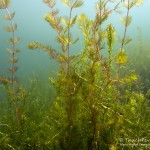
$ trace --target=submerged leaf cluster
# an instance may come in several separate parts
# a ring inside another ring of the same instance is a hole
[[[10,0],[0,0],[0,9],[4,9],[7,8],[10,4]]]
[[[69,12],[67,17],[61,16],[61,12],[54,7],[58,4],[56,0],[42,0],[50,8],[50,12],[45,15],[44,19],[56,33],[56,41],[60,46],[59,50],[49,45],[45,45],[40,42],[33,42],[28,44],[28,48],[32,50],[40,49],[47,53],[51,58],[55,60],[60,67],[53,78],[51,75],[48,79],[49,82],[45,84],[36,76],[31,79],[29,84],[26,89],[22,87],[15,88],[15,95],[13,95],[13,91],[8,82],[14,82],[14,78],[9,80],[8,78],[0,77],[0,84],[4,85],[7,92],[7,100],[2,106],[2,113],[4,114],[0,119],[0,149],[33,149],[37,150],[43,149],[50,150],[91,150],[124,149],[120,142],[120,139],[132,139],[144,137],[145,139],[149,138],[150,117],[149,104],[148,102],[149,92],[145,95],[133,88],[136,84],[138,80],[138,76],[133,69],[123,72],[128,64],[128,58],[127,49],[125,45],[131,42],[131,38],[127,36],[127,30],[132,19],[129,15],[130,10],[133,6],[138,5],[142,1],[134,0],[124,0],[118,3],[107,0],[100,0],[96,5],[96,11],[94,19],[89,19],[84,13],[79,15],[73,15],[74,8],[79,8],[83,6],[83,0],[61,0],[67,7]],[[117,39],[117,32],[113,24],[107,24],[106,20],[113,12],[117,12],[124,5],[127,11],[125,18],[121,18],[124,28],[123,37]],[[14,56],[8,60],[13,64],[17,63],[18,59],[15,54],[19,52],[17,48],[11,49],[7,48],[8,53]],[[72,30],[78,26],[84,38],[75,37]],[[72,54],[71,51],[76,48],[75,44],[81,44],[77,41],[83,41],[83,50],[76,49],[77,53]],[[14,37],[9,39],[9,44],[16,45],[20,40]],[[14,74],[18,67],[14,66],[7,71]],[[117,41],[120,45],[119,52],[114,46]],[[6,16],[4,18],[11,21],[14,15],[10,13],[11,19]],[[13,34],[15,30],[15,25],[12,29]],[[108,7],[113,5],[113,9]],[[6,29],[10,32],[10,27]],[[3,108],[8,107],[7,111]],[[103,52],[107,52],[105,56]]]

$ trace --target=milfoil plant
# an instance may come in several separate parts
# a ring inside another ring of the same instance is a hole
[[[126,138],[129,137],[133,137],[131,130],[134,132],[135,127],[139,129],[143,128],[143,125],[147,118],[147,116],[140,118],[143,122],[139,125],[139,116],[143,115],[141,113],[146,106],[146,98],[141,94],[135,92],[131,89],[133,82],[137,80],[137,77],[134,71],[129,72],[128,74],[122,75],[122,69],[127,63],[127,56],[125,46],[133,40],[126,36],[128,28],[131,22],[132,18],[130,15],[130,11],[133,7],[142,3],[142,0],[123,0],[119,1],[103,0],[99,0],[96,4],[96,11],[94,19],[89,19],[84,13],[79,15],[74,16],[72,12],[83,5],[83,0],[62,0],[62,2],[69,9],[68,17],[59,16],[59,10],[55,9],[56,1],[54,0],[44,0],[44,3],[50,8],[50,12],[45,15],[45,19],[56,32],[57,36],[57,41],[61,47],[61,52],[50,46],[47,46],[39,42],[34,42],[29,44],[28,47],[33,50],[36,49],[41,49],[48,53],[50,57],[56,60],[60,66],[60,70],[56,73],[57,77],[55,78],[49,78],[50,83],[54,86],[56,93],[55,99],[51,107],[48,122],[51,134],[51,138],[46,143],[53,149],[65,149],[69,150],[78,149],[90,149],[88,150],[97,149],[116,149],[120,146],[119,142],[120,137]],[[118,37],[114,26],[110,23],[106,26],[106,19],[107,21],[113,12],[119,13],[121,9],[125,8],[127,11],[125,17],[121,17],[121,22],[123,23],[124,27],[123,37]],[[72,28],[76,23],[83,34],[84,48],[80,52],[73,55],[69,52],[72,50],[71,46],[76,44],[80,40],[79,37],[74,37]],[[148,125],[143,132],[135,132],[134,136],[138,137],[147,133]],[[120,45],[118,52],[114,51],[114,45],[117,40]],[[108,55],[102,54],[105,50]]]
[[[25,91],[22,87],[18,87],[17,84],[18,80],[15,75],[18,68],[16,65],[18,61],[19,58],[16,55],[21,51],[16,48],[16,43],[17,45],[20,41],[20,39],[18,38],[16,38],[15,32],[17,28],[17,26],[14,22],[13,20],[15,15],[15,12],[10,12],[9,10],[10,0],[0,0],[0,9],[5,9],[7,14],[3,15],[3,19],[9,21],[10,26],[5,26],[3,29],[11,33],[11,37],[12,36],[7,42],[10,46],[11,47],[6,48],[7,51],[10,55],[8,63],[11,64],[11,67],[5,70],[9,74],[8,77],[0,76],[0,83],[3,84],[6,90],[8,102],[8,105],[11,106],[10,113],[10,115],[13,114],[13,116],[11,119],[15,118],[17,120],[18,124],[20,124],[21,118],[21,108],[23,104],[24,106],[25,94],[26,96]]]

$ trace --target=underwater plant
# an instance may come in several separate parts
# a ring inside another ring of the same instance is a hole
[[[129,101],[137,98],[131,98],[132,93],[131,86],[133,82],[137,80],[136,74],[132,71],[128,74],[122,76],[121,71],[122,66],[127,63],[127,55],[124,46],[133,40],[126,36],[128,26],[130,25],[132,18],[129,14],[131,8],[136,5],[140,5],[143,1],[139,0],[124,0],[117,3],[112,1],[102,0],[96,3],[96,14],[94,19],[89,19],[85,14],[81,14],[72,18],[72,10],[83,5],[83,1],[79,0],[61,0],[70,10],[69,13],[69,17],[61,17],[57,16],[59,11],[53,8],[56,4],[56,0],[43,0],[50,7],[51,12],[46,15],[45,19],[56,32],[57,34],[57,42],[59,42],[61,46],[61,52],[59,52],[50,46],[45,46],[44,44],[37,42],[30,43],[28,46],[31,50],[38,49],[42,49],[48,53],[52,58],[59,62],[60,68],[56,80],[50,77],[49,80],[56,90],[56,97],[51,108],[49,118],[49,122],[52,134],[52,138],[49,142],[51,149],[109,149],[112,147],[117,147],[118,140],[115,139],[122,135],[131,136],[125,131],[131,123],[133,125],[136,119],[132,118],[128,119],[128,109],[140,109],[138,108],[133,108]],[[114,55],[114,44],[116,37],[116,32],[114,26],[109,23],[105,29],[103,24],[104,24],[112,12],[119,12],[120,7],[126,8],[127,12],[126,16],[120,19],[124,26],[123,38],[118,38],[120,45],[120,50]],[[76,43],[79,39],[72,40],[71,32],[71,28],[76,22],[79,28],[82,32],[84,40],[84,47],[81,52],[70,56],[70,46]],[[108,52],[108,56],[104,56],[102,52],[106,49]],[[113,4],[112,8],[108,8],[111,2]],[[104,44],[107,43],[107,48]]]
[[[15,15],[15,11],[11,13],[8,8],[8,7],[10,4],[10,0],[0,0],[0,9],[5,9],[7,14],[3,15],[4,20],[6,20],[10,22],[10,26],[5,26],[4,29],[5,30],[12,33],[12,38],[9,39],[8,42],[11,46],[11,48],[6,48],[7,52],[11,55],[9,59],[9,63],[11,63],[11,68],[7,69],[6,72],[12,75],[10,76],[12,77],[7,76],[9,77],[0,76],[0,84],[1,82],[4,86],[6,90],[8,103],[11,107],[10,112],[10,114],[13,114],[15,118],[18,123],[18,126],[21,122],[22,110],[21,110],[25,103],[26,95],[25,89],[21,87],[17,87],[16,84],[18,81],[16,78],[15,74],[18,68],[16,65],[17,61],[18,63],[18,57],[15,55],[21,51],[16,48],[16,43],[17,45],[20,41],[20,39],[15,37],[15,32],[17,28],[17,27],[16,23],[15,25],[13,19]]]
[[[10,0],[1,0],[0,3],[0,9],[5,9],[7,13],[3,17],[4,19],[10,21],[10,25],[12,26],[8,27],[10,26],[5,26],[4,29],[5,30],[9,32],[12,32],[12,38],[9,39],[8,43],[12,45],[12,49],[8,48],[7,49],[8,53],[12,55],[11,56],[9,62],[10,62],[12,66],[11,69],[7,69],[7,72],[10,73],[11,73],[11,79],[5,79],[5,80],[1,78],[1,81],[5,81],[9,83],[11,83],[12,89],[12,94],[15,95],[15,82],[16,84],[15,75],[16,70],[17,72],[17,68],[14,64],[18,62],[18,58],[16,57],[16,53],[20,52],[20,50],[16,49],[15,46],[17,44],[21,41],[20,40],[19,38],[15,38],[15,31],[17,27],[17,26],[18,25],[14,24],[13,19],[15,15],[15,12],[11,13],[10,12],[8,8],[9,4],[10,4]]]
[[[10,26],[8,26],[4,27],[4,31],[5,30],[12,33],[12,38],[7,42],[10,44],[11,48],[7,48],[7,52],[11,55],[9,60],[9,64],[10,62],[12,66],[10,69],[7,69],[7,72],[12,75],[7,77],[3,76],[0,76],[0,84],[4,86],[1,87],[6,89],[6,99],[0,99],[0,107],[1,111],[0,120],[0,149],[29,149],[34,147],[37,148],[39,143],[39,140],[37,140],[38,136],[31,133],[36,133],[40,136],[42,134],[40,129],[42,124],[38,126],[36,121],[35,116],[40,118],[44,113],[38,113],[41,108],[40,102],[36,101],[37,96],[39,99],[39,95],[36,94],[36,97],[34,91],[32,90],[36,88],[31,85],[31,93],[29,90],[27,94],[27,91],[23,87],[18,84],[18,79],[16,79],[16,75],[15,74],[18,68],[16,65],[18,63],[18,59],[19,59],[16,55],[21,51],[16,48],[16,44],[20,43],[20,38],[16,38],[16,34],[15,33],[18,25],[14,24],[14,23],[13,19],[15,15],[15,12],[11,13],[8,8],[10,4],[10,0],[0,0],[0,9],[5,9],[7,14],[3,15],[4,20],[8,20],[10,22]],[[30,101],[33,103],[29,103],[29,98],[34,101]],[[41,136],[40,140],[44,139]],[[33,110],[35,115],[34,117],[33,113]],[[46,128],[45,126],[42,130]],[[34,128],[36,130],[31,130]],[[46,138],[46,136],[43,137]]]
[[[124,147],[121,145],[130,143],[121,143],[120,139],[128,139],[149,138],[150,115],[148,99],[149,95],[144,96],[142,92],[134,90],[132,86],[137,83],[138,77],[133,69],[126,72],[123,70],[128,64],[127,44],[133,40],[127,36],[127,30],[131,22],[130,9],[135,6],[141,4],[143,0],[120,0],[116,1],[104,0],[100,0],[94,5],[96,6],[95,17],[91,19],[84,13],[77,15],[75,10],[81,8],[84,3],[82,0],[62,0],[68,11],[68,16],[62,16],[60,11],[56,9],[58,4],[56,0],[42,0],[50,8],[50,12],[45,15],[44,19],[56,33],[56,40],[60,46],[58,49],[40,42],[33,42],[28,44],[28,48],[33,49],[41,49],[48,54],[51,58],[55,60],[60,67],[56,73],[56,77],[49,77],[49,85],[43,83],[37,76],[33,76],[29,85],[26,83],[27,90],[21,87],[14,86],[14,91],[15,95],[13,97],[13,86],[9,86],[7,78],[1,78],[1,83],[5,84],[8,95],[11,102],[16,102],[17,106],[16,112],[16,118],[8,111],[13,109],[9,108],[6,115],[4,109],[1,110],[4,115],[0,119],[0,149],[32,149],[39,150],[44,149],[49,150],[108,150],[141,148],[139,147]],[[123,37],[118,37],[116,28],[109,20],[112,13],[119,13],[120,9],[127,10],[125,17],[120,18],[124,26]],[[82,34],[81,38],[77,37],[73,34],[76,27]],[[82,49],[75,48],[77,44],[81,44],[77,41],[83,41]],[[3,1],[0,1],[0,7],[4,9]],[[120,44],[119,48],[114,48],[116,43]],[[5,0],[4,2],[7,3],[10,1]],[[52,85],[53,90],[49,89]],[[72,54],[73,50],[77,52]]]

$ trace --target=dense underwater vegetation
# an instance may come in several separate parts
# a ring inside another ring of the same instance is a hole
[[[47,72],[50,73],[48,79],[44,80],[42,74],[35,73],[31,76],[22,78],[18,76],[17,71],[22,68],[19,65],[21,51],[17,47],[22,41],[18,38],[19,34],[16,30],[18,26],[14,23],[15,13],[9,10],[10,0],[0,0],[0,11],[7,11],[3,18],[8,23],[3,29],[10,33],[10,38],[5,46],[9,56],[7,68],[7,74],[0,72],[0,149],[5,150],[47,150],[51,149],[56,150],[118,150],[123,149],[127,150],[146,149],[150,149],[150,67],[149,63],[150,57],[150,49],[149,45],[143,45],[140,26],[137,31],[138,35],[136,44],[129,46],[132,42],[132,38],[128,36],[127,32],[132,20],[130,13],[135,7],[142,5],[143,0],[100,0],[95,3],[95,15],[93,19],[84,13],[78,13],[77,9],[82,9],[84,2],[81,0],[62,0],[64,7],[68,11],[67,16],[63,16],[57,5],[60,1],[50,0],[43,0],[43,3],[48,6],[49,11],[44,17],[45,20],[55,32],[53,32],[56,36],[55,44],[50,40],[47,46],[42,42],[32,42],[27,45],[30,50],[44,50],[40,54],[45,53],[56,62],[56,69],[55,73],[51,73],[53,69],[50,64],[46,64]],[[122,24],[122,35],[118,34],[114,24],[109,21],[112,13],[118,13]],[[80,31],[79,37],[72,33],[73,30]],[[59,49],[54,46],[59,44]]]

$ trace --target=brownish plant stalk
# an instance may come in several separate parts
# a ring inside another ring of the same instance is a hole
[[[121,46],[120,51],[123,52],[123,50],[125,43],[126,36],[127,30],[129,24],[128,23],[129,19],[130,5],[130,0],[128,0],[127,3],[127,10],[125,23],[123,37],[121,42]],[[119,101],[120,93],[120,73],[121,65],[119,62],[118,66],[117,77],[117,97],[116,97]]]
[[[67,72],[68,76],[70,73],[70,58],[69,60],[70,54],[70,25],[72,16],[72,12],[74,7],[78,0],[76,0],[73,4],[70,9],[69,17],[68,28],[68,36],[67,49],[67,63],[68,66],[67,69],[68,67]]]
[[[14,65],[18,62],[18,58],[16,56],[17,53],[21,51],[17,49],[16,49],[15,45],[20,42],[20,39],[16,38],[15,37],[15,31],[17,26],[14,24],[13,19],[15,12],[11,13],[8,8],[10,1],[11,0],[1,0],[0,3],[0,9],[5,9],[7,14],[6,14],[2,17],[6,20],[10,21],[10,26],[5,26],[4,29],[8,32],[12,32],[12,39],[11,37],[8,41],[9,44],[11,44],[12,48],[7,48],[7,52],[12,56],[9,59],[9,63],[11,63],[11,68],[9,69],[7,69],[7,73],[9,73],[11,74],[11,78],[0,77],[0,82],[1,82],[5,85],[9,84],[12,86],[6,86],[7,93],[11,103],[12,102],[13,102],[14,108],[14,113],[17,121],[19,124],[19,120],[18,115],[19,113],[17,105],[17,101],[18,101],[20,96],[18,95],[22,93],[22,91],[16,88],[15,85],[17,81],[15,78],[15,72],[17,71],[17,67]]]
[[[11,78],[12,92],[13,96],[15,96],[15,86],[14,88],[15,80],[14,81],[15,73],[15,28],[14,24],[13,19],[7,6],[5,2],[5,0],[2,0],[4,7],[9,17],[10,23],[11,23],[12,33],[12,53],[11,51],[12,57],[12,61],[11,74]]]

